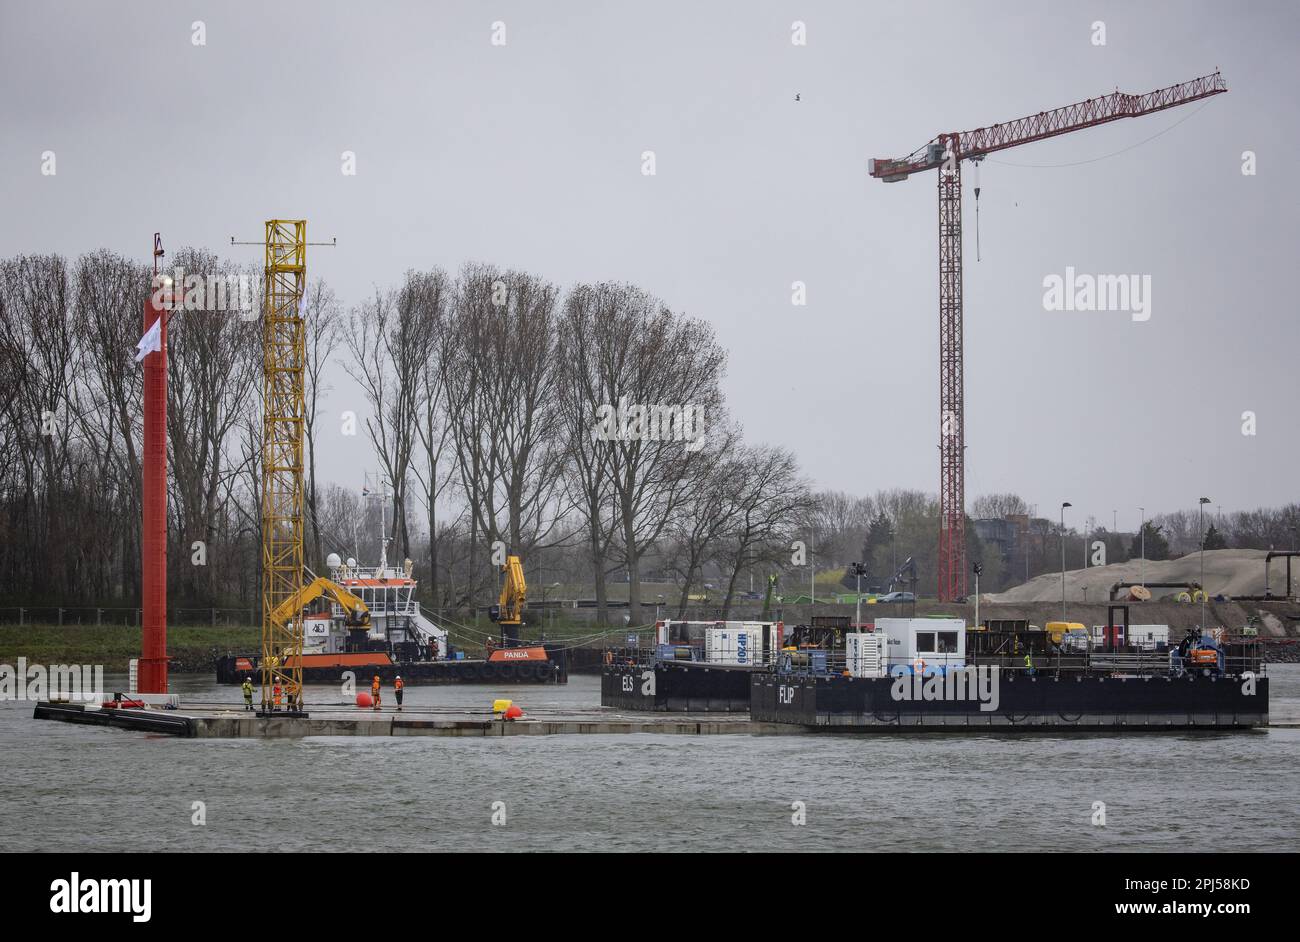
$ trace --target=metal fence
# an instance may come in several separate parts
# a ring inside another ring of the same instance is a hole
[[[136,607],[41,606],[0,606],[0,625],[141,627],[141,609]],[[165,619],[169,626],[216,627],[261,627],[261,608],[191,607],[168,608]],[[425,615],[439,625],[443,619],[442,610],[432,610],[421,608]]]
[[[0,625],[81,626],[97,626],[139,628],[141,624],[141,609],[129,607],[89,607],[26,606],[20,607],[0,607]],[[178,608],[167,610],[166,617],[168,626],[247,627],[260,626],[261,621],[258,609],[232,608]]]
[[[965,665],[972,667],[995,667],[1007,674],[1044,676],[1079,675],[1168,676],[1171,670],[1170,652],[1108,653],[1095,652],[1090,655],[1066,656],[1032,656],[1028,662],[1023,655],[997,655],[981,654],[966,657]],[[764,666],[779,665],[780,672],[798,674],[839,675],[848,671],[846,652],[842,648],[830,650],[810,649],[776,652]],[[677,657],[668,657],[653,647],[608,647],[603,654],[605,666],[647,667],[676,661],[702,663],[706,660],[701,646],[669,645]],[[1223,658],[1223,673],[1228,676],[1240,676],[1248,672],[1262,676],[1266,675],[1266,664],[1258,654],[1249,652],[1242,655],[1228,655]],[[1188,673],[1198,669],[1187,664]]]

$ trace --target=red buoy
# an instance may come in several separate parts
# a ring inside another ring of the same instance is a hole
[[[373,705],[373,701],[370,693],[363,691],[356,694],[356,706],[360,708],[371,708]]]
[[[523,711],[518,705],[511,705],[506,711],[504,715],[505,719],[511,720],[519,718],[523,716]]]

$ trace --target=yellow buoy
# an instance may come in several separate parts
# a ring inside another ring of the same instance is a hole
[[[492,709],[494,714],[504,714],[512,705],[513,701],[509,699],[497,699],[494,700]]]

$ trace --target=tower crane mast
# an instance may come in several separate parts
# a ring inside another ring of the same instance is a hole
[[[306,242],[306,220],[274,219],[266,221],[264,242],[238,242],[231,236],[231,245],[262,245],[265,255],[262,333],[263,391],[262,401],[261,556],[262,591],[261,716],[279,708],[273,691],[280,690],[287,701],[288,713],[305,716],[301,665],[304,636],[302,606],[312,599],[302,594],[329,580],[317,580],[304,590],[304,451],[306,338],[308,327],[304,314],[307,293],[306,250],[308,245],[337,245],[337,239],[329,243]],[[348,599],[333,596],[352,617],[360,618],[365,605],[335,585]]]
[[[885,182],[900,182],[915,173],[938,169],[940,373],[940,526],[937,579],[939,600],[950,602],[966,595],[964,468],[964,412],[961,161],[977,162],[992,153],[1118,120],[1150,114],[1228,91],[1218,71],[1201,77],[1141,95],[1118,92],[972,131],[941,134],[902,159],[872,159],[868,166],[869,175]]]

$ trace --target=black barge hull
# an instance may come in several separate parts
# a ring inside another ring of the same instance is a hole
[[[601,705],[629,711],[664,712],[749,712],[751,695],[750,681],[755,669],[737,666],[704,665],[688,662],[655,665],[625,665],[607,666],[602,670]]]
[[[783,675],[764,672],[751,677],[751,718],[757,722],[793,724],[815,729],[863,732],[913,731],[979,731],[1015,729],[1100,731],[1133,730],[1241,729],[1268,726],[1268,678],[1255,678],[1253,694],[1245,691],[1250,685],[1242,678],[1173,677],[1119,678],[1094,675],[1075,677],[1000,677],[996,706],[973,699],[962,701],[898,699],[894,679]]]
[[[142,732],[191,737],[195,735],[194,722],[190,717],[165,711],[112,708],[86,710],[84,704],[42,701],[36,704],[33,714],[34,719],[58,720],[91,725],[108,726]]]

